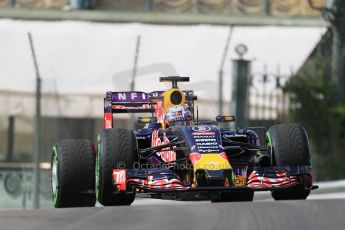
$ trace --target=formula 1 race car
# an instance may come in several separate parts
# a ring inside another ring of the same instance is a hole
[[[238,129],[225,128],[226,124],[236,121],[234,116],[217,115],[215,121],[199,120],[194,110],[194,103],[197,98],[192,91],[182,90],[177,87],[178,82],[189,81],[189,77],[161,77],[160,82],[172,82],[172,88],[166,91],[157,91],[149,93],[139,92],[107,92],[104,101],[104,129],[98,136],[96,146],[88,140],[61,140],[53,148],[51,174],[53,202],[55,207],[71,207],[94,206],[97,201],[105,206],[130,205],[138,193],[156,198],[187,199],[207,199],[215,202],[242,201],[253,201],[254,191],[270,191],[274,200],[299,199],[306,199],[311,190],[318,188],[312,183],[311,164],[307,135],[303,127],[291,123],[274,125],[267,131],[262,127]],[[113,113],[152,113],[150,117],[138,117],[136,122],[144,127],[137,130],[113,128]]]

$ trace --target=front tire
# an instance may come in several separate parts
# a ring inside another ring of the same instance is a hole
[[[124,192],[116,193],[113,184],[112,175],[113,169],[132,169],[138,161],[137,145],[136,138],[132,130],[121,129],[117,129],[104,129],[98,136],[98,151],[96,161],[96,193],[97,199],[102,205],[106,206],[129,205],[135,200],[135,192]]]
[[[90,207],[95,206],[96,199],[94,194],[95,182],[94,178],[95,166],[95,153],[92,145],[89,140],[61,140],[53,147],[51,163],[51,180],[53,201],[56,208],[71,207]]]
[[[308,141],[307,135],[305,129],[301,126],[296,124],[290,123],[285,124],[281,124],[272,126],[267,132],[268,146],[271,147],[272,156],[271,157],[273,166],[311,166],[310,154],[309,150]],[[272,197],[276,200],[306,199],[310,193],[310,190],[305,190],[305,187],[308,187],[311,182],[309,176],[305,174],[301,179],[303,183],[308,183],[308,185],[298,188],[283,190],[272,191],[271,193]]]

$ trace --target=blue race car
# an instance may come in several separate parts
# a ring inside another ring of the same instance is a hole
[[[227,123],[235,122],[235,116],[220,115],[213,121],[200,121],[194,110],[194,103],[197,99],[193,91],[184,91],[178,88],[178,82],[189,81],[189,77],[161,77],[160,82],[172,82],[172,88],[166,91],[157,91],[149,93],[139,92],[107,92],[104,101],[104,129],[98,136],[96,146],[88,140],[61,140],[53,147],[51,172],[52,178],[52,194],[55,207],[71,207],[94,206],[96,201],[105,206],[130,205],[138,194],[159,198],[182,199],[206,199],[219,202],[238,201],[253,201],[254,191],[271,191],[272,197],[277,200],[296,199],[306,199],[311,190],[318,188],[313,185],[310,156],[306,131],[303,127],[291,123],[274,125],[268,131],[263,127],[237,129],[225,128]],[[151,113],[151,117],[137,117],[137,123],[144,126],[136,130],[114,128],[113,113]]]

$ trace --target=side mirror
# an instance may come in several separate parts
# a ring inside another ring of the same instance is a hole
[[[219,115],[217,116],[216,117],[216,121],[219,122],[235,122],[235,116],[229,115]]]
[[[157,122],[157,118],[155,117],[138,117],[136,120],[137,124],[156,124]]]

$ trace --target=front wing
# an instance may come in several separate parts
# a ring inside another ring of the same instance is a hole
[[[130,192],[134,190],[141,192],[152,193],[171,193],[213,191],[238,191],[242,190],[265,191],[280,190],[284,189],[301,188],[301,187],[306,190],[312,190],[318,188],[318,186],[312,186],[311,167],[309,166],[288,166],[280,167],[267,167],[255,168],[246,179],[246,183],[241,185],[236,185],[236,183],[231,183],[226,186],[209,186],[197,187],[193,185],[185,184],[173,170],[157,168],[151,169],[114,169],[113,174],[114,192],[123,191],[128,191]]]

